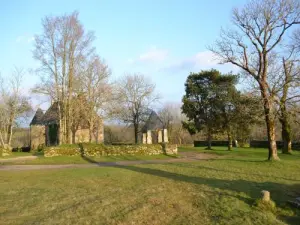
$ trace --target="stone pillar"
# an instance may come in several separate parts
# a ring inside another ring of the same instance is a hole
[[[158,143],[162,143],[163,141],[163,137],[162,130],[158,130]]]
[[[152,137],[151,130],[148,130],[147,133],[147,144],[152,144]]]
[[[270,200],[270,192],[265,190],[263,190],[261,191],[262,197],[262,201],[267,202],[271,201]]]
[[[163,141],[164,143],[168,143],[168,136],[167,129],[163,129]]]
[[[142,142],[143,144],[147,144],[147,133],[143,133],[142,136]]]

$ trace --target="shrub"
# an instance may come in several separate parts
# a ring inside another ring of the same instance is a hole
[[[269,211],[273,213],[276,213],[276,206],[275,202],[271,201],[273,200],[267,201],[268,202],[261,200],[263,199],[259,199],[255,201],[255,206],[261,211]]]
[[[228,146],[228,141],[212,141],[211,144],[213,146]],[[194,141],[194,147],[206,147],[208,145],[207,141]],[[232,143],[235,148],[235,142],[233,141]]]

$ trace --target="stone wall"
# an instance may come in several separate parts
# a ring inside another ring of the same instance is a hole
[[[7,145],[3,146],[5,147],[0,147],[0,157],[2,157],[6,156],[11,155],[12,151],[11,147]]]
[[[49,147],[44,150],[44,157],[61,156],[77,156],[81,155],[92,156],[107,156],[114,155],[112,156],[123,155],[148,155],[171,154],[177,154],[177,145],[170,145],[166,144],[162,145],[158,144],[136,145],[114,145],[92,144],[77,144],[79,145],[73,144],[75,145],[61,146]]]
[[[177,154],[178,152],[177,145],[175,144],[162,143],[162,147],[163,147],[164,154],[170,155]]]
[[[104,141],[104,129],[103,122],[99,128],[98,132],[98,136],[96,139],[96,136],[93,140],[93,142],[96,142],[97,140],[97,143],[103,143]]]
[[[89,129],[78,129],[75,134],[75,143],[84,143],[89,142]],[[98,131],[98,132],[92,135],[92,139],[91,142],[96,143],[96,142],[101,143],[103,143],[104,139],[104,133],[103,126],[101,126],[101,127]],[[98,133],[98,137],[96,136]]]
[[[78,143],[89,142],[89,129],[78,129],[75,134],[75,142]]]
[[[34,150],[39,148],[40,147],[45,145],[45,126],[41,125],[32,125],[30,128],[30,144],[31,150]]]

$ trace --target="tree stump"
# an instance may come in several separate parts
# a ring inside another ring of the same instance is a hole
[[[270,192],[265,190],[263,190],[261,191],[262,197],[262,201],[267,202],[271,201],[270,200]]]

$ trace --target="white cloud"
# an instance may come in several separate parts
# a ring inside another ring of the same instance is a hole
[[[208,51],[202,51],[204,52],[199,52],[194,55],[191,57],[183,59],[171,64],[161,70],[165,71],[174,72],[187,71],[191,71],[189,72],[203,70],[214,68],[228,72],[231,71],[236,72],[239,70],[235,66],[227,64],[228,65],[220,65],[215,57],[212,52]]]
[[[20,43],[24,38],[24,36],[18,36],[16,40],[17,43]]]
[[[25,35],[21,35],[16,38],[16,42],[19,43],[32,43],[30,42],[34,41],[34,36],[27,34],[23,34]]]
[[[167,57],[168,55],[168,51],[164,49],[158,49],[157,47],[153,46],[147,52],[140,54],[137,58],[133,59],[131,58],[127,60],[129,64],[130,63],[134,63],[145,62],[145,63],[152,62],[160,62],[164,61]]]
[[[195,62],[196,65],[201,66],[207,67],[208,66],[214,66],[218,64],[218,62],[215,58],[212,52],[208,51],[203,51],[205,52],[200,52],[193,56],[191,60]]]
[[[34,42],[34,37],[32,36],[33,37],[29,37],[27,40],[28,43],[32,42],[33,40]]]

